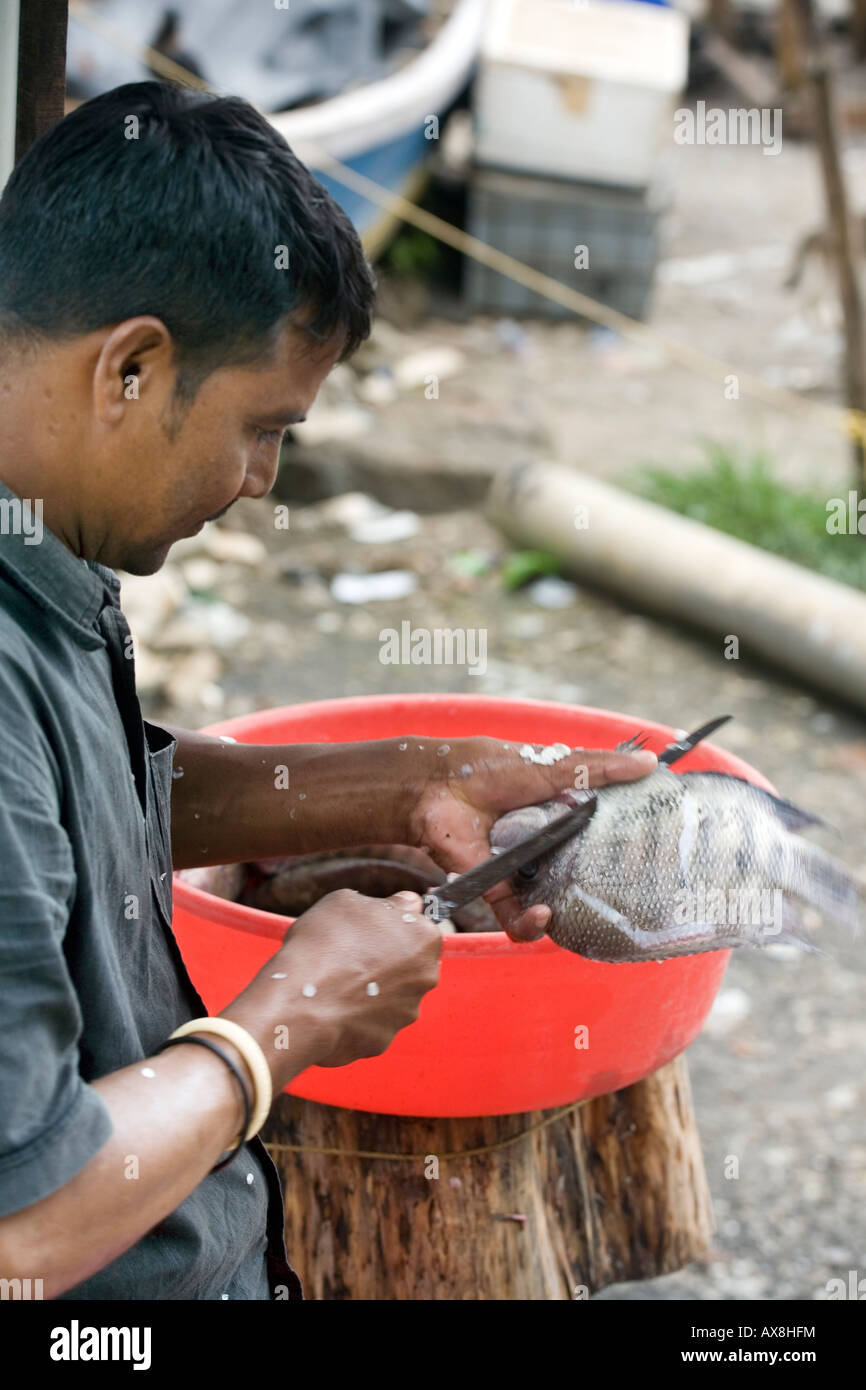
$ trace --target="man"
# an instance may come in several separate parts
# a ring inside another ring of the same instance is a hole
[[[441,936],[414,893],[379,902],[351,892],[333,893],[297,920],[281,950],[224,1013],[239,1045],[202,1029],[166,1048],[174,1029],[207,1013],[186,973],[171,930],[171,869],[376,840],[426,845],[446,870],[464,870],[489,856],[488,830],[499,813],[569,786],[583,763],[593,784],[645,775],[654,757],[582,752],[551,767],[525,764],[513,748],[488,739],[457,740],[439,757],[441,739],[269,748],[243,746],[143,723],[134,688],[134,657],[114,568],[144,575],[159,570],[173,542],[225,512],[238,497],[264,497],[274,482],[283,431],[309,411],[324,378],[368,333],[373,284],[357,239],[343,214],[259,114],[245,104],[145,82],[117,89],[78,108],[32,147],[13,174],[0,202],[0,1170],[0,1277],[42,1279],[45,1297],[77,1299],[276,1299],[302,1296],[283,1245],[281,1196],[274,1168],[258,1139],[241,1143],[251,1095],[260,1095],[247,1038],[262,1051],[274,1093],[309,1065],[339,1065],[384,1051],[437,981]],[[503,885],[489,897],[514,940],[542,935],[550,910],[540,906],[522,913]],[[290,767],[291,798],[273,771]]]

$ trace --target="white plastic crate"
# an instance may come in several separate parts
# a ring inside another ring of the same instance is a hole
[[[677,11],[651,4],[562,0],[493,0],[489,11],[474,94],[476,159],[483,164],[541,174],[636,187],[647,186],[654,177],[660,147],[672,144],[674,100],[686,83],[688,56],[688,19]]]

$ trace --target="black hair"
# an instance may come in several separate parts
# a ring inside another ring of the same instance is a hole
[[[179,394],[188,400],[215,367],[266,360],[287,317],[320,341],[342,332],[344,359],[368,336],[375,281],[349,219],[263,116],[241,98],[218,97],[154,80],[120,86],[79,106],[33,144],[11,174],[0,202],[0,333],[11,342],[75,337],[138,315],[153,315],[165,322],[175,344]]]

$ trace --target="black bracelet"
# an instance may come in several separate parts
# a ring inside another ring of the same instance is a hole
[[[228,1157],[216,1164],[210,1171],[215,1172],[231,1163],[244,1146],[245,1137],[249,1129],[252,1117],[252,1105],[247,1086],[239,1069],[227,1054],[214,1042],[196,1035],[187,1035],[167,1040],[159,1050],[161,1051],[170,1046],[190,1043],[196,1045],[201,1045],[219,1056],[229,1069],[237,1081],[243,1097],[244,1115],[240,1142],[231,1152]]]

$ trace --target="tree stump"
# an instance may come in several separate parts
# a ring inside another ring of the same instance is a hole
[[[538,1300],[584,1298],[610,1284],[672,1272],[705,1252],[714,1225],[685,1059],[681,1056],[644,1080],[618,1092],[557,1110],[478,1118],[407,1118],[328,1107],[282,1094],[275,1103],[262,1136],[281,1173],[285,1191],[287,1248],[309,1298],[335,1300]]]

